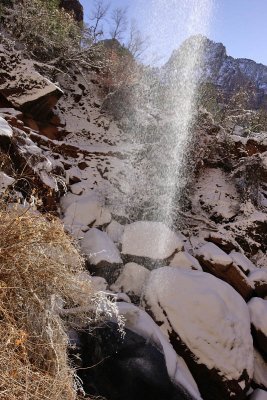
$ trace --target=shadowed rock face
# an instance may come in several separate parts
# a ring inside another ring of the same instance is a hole
[[[117,324],[109,323],[108,324],[89,331],[84,331],[79,334],[78,341],[80,348],[78,351],[81,355],[82,364],[77,372],[82,380],[84,389],[89,395],[103,396],[108,400],[153,400],[194,400],[183,388],[175,387],[168,375],[164,356],[153,345],[149,343],[143,338],[129,330],[125,329],[125,337],[123,338],[118,330]]]
[[[79,1],[80,0],[61,0],[60,3],[60,7],[64,8],[65,10],[69,12],[73,12],[75,18],[78,22],[82,22],[84,17],[83,7]]]

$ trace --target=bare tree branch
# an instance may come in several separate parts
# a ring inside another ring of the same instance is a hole
[[[94,8],[91,15],[90,20],[95,21],[93,26],[92,29],[92,33],[93,39],[95,42],[98,37],[103,35],[103,27],[100,27],[100,23],[104,20],[110,7],[110,3],[107,3],[103,0],[95,0],[94,4]]]
[[[129,35],[129,39],[127,44],[127,48],[131,53],[134,57],[136,59],[140,58],[140,57],[148,47],[148,37],[143,37],[140,31],[138,30],[137,25],[135,20],[132,20]]]
[[[128,27],[127,8],[116,8],[112,11],[111,20],[111,24],[110,35],[112,39],[114,39],[121,40]]]

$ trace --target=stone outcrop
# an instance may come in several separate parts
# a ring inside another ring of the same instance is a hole
[[[60,0],[60,7],[64,8],[66,11],[72,13],[77,21],[78,22],[83,22],[84,16],[83,7],[79,0]]]
[[[6,106],[8,104],[13,107],[31,115],[38,120],[45,120],[48,116],[62,94],[60,88],[37,72],[34,67],[34,63],[30,60],[23,59],[19,52],[6,49],[2,43],[0,46],[0,105],[3,98]]]
[[[246,276],[233,262],[232,258],[224,252],[218,247],[212,243],[208,243],[200,247],[196,252],[196,257],[199,261],[205,271],[209,272],[228,283],[235,288],[238,293],[240,293],[243,298],[247,300],[252,296],[254,288],[253,284],[248,280]]]

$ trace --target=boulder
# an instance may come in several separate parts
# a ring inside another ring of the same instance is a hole
[[[165,361],[164,355],[154,344],[136,333],[126,328],[122,334],[117,324],[109,322],[91,329],[84,330],[78,333],[78,338],[74,338],[78,344],[78,351],[81,362],[77,371],[83,385],[86,395],[99,396],[111,399],[146,400],[171,400],[175,399],[186,400],[195,400],[182,385],[174,385],[169,376]]]
[[[0,117],[0,138],[1,142],[3,138],[5,138],[10,139],[13,135],[13,131],[11,127],[8,123],[4,118]]]
[[[267,400],[267,391],[262,390],[260,389],[256,389],[252,394],[249,399],[252,400]]]
[[[252,333],[254,338],[255,344],[259,351],[267,358],[267,301],[260,298],[254,298],[249,301],[248,305],[251,319],[252,329]]]
[[[0,93],[10,105],[26,113],[28,113],[38,120],[45,120],[63,93],[60,88],[36,71],[33,62],[29,60],[23,59],[19,52],[7,50],[3,45],[0,45]]]
[[[86,258],[90,272],[99,276],[105,278],[108,284],[113,284],[117,278],[120,272],[120,268],[123,263],[118,250],[107,234],[95,228],[93,228],[86,232],[80,242],[81,249]]]
[[[182,241],[175,232],[171,231],[166,225],[160,222],[139,221],[125,226],[124,232],[122,238],[122,254],[126,260],[136,262],[149,267],[157,262],[161,262],[169,258],[175,254],[175,252],[182,250],[184,246]]]
[[[223,251],[213,243],[206,243],[197,250],[195,254],[196,257],[205,271],[209,272],[228,283],[237,290],[244,299],[248,299],[252,296],[254,287],[243,272],[234,264],[232,258]]]
[[[140,298],[145,284],[149,276],[150,272],[144,267],[135,263],[127,263],[124,267],[121,273],[115,283],[111,286],[111,290],[118,292],[123,292],[134,298]]]
[[[170,266],[181,268],[196,270],[202,270],[202,269],[197,259],[192,256],[187,252],[183,251],[176,253],[170,263]]]
[[[145,311],[131,304],[118,301],[117,306],[119,313],[124,319],[125,327],[146,339],[146,342],[154,344],[164,355],[167,369],[170,379],[178,386],[184,387],[193,399],[198,400],[201,398],[197,385],[188,368],[185,362],[174,350],[168,339],[161,330],[160,328]]]
[[[91,193],[80,196],[68,194],[61,199],[61,204],[64,214],[63,220],[65,228],[75,236],[79,238],[83,236],[83,232],[87,231],[91,226],[98,227],[110,223],[111,219],[111,215],[108,209],[104,207],[103,201],[100,197],[93,193]]]
[[[267,390],[267,363],[256,349],[254,349],[254,370],[253,381],[256,386],[261,388]]]
[[[3,172],[0,171],[0,194],[4,193],[8,187],[12,185],[15,181],[15,179],[7,175]]]
[[[151,272],[143,296],[142,303],[149,311],[162,330],[170,340],[177,353],[184,358],[197,383],[203,398],[210,400],[243,399],[248,388],[253,374],[253,344],[250,329],[250,320],[248,308],[241,296],[228,284],[204,272],[187,270],[170,267],[163,267]]]
[[[243,271],[243,273],[247,276],[255,271],[257,271],[257,267],[243,254],[239,252],[235,251],[231,251],[231,253],[229,254],[232,259],[234,264]]]
[[[107,226],[106,231],[109,236],[114,243],[119,243],[121,240],[123,234],[124,228],[125,227],[113,219],[110,224]]]
[[[255,288],[255,292],[257,296],[262,297],[263,297],[267,296],[267,270],[262,268],[263,269],[257,269],[253,271],[249,274],[248,278]]]

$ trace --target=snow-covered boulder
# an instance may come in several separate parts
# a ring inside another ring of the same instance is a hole
[[[267,363],[256,349],[254,349],[254,369],[253,382],[258,386],[262,388],[267,390]]]
[[[111,220],[111,215],[108,209],[104,207],[104,206],[100,198],[96,194],[90,193],[82,196],[78,196],[69,194],[62,198],[61,204],[64,214],[63,222],[67,230],[77,237],[83,236],[83,232],[88,230],[90,226],[98,227],[102,225],[108,224]]]
[[[114,243],[119,243],[121,240],[123,234],[124,228],[125,227],[113,219],[110,224],[107,226],[106,231],[109,236]]]
[[[248,275],[253,272],[257,270],[257,268],[245,255],[240,253],[241,252],[234,251],[230,251],[232,252],[228,255],[232,258],[234,264],[240,268],[244,273],[246,275]]]
[[[135,297],[140,298],[145,284],[149,276],[150,272],[144,267],[135,263],[127,263],[124,267],[116,282],[111,286],[111,290],[118,292],[123,292],[127,294],[131,297]]]
[[[252,296],[254,288],[252,283],[248,280],[246,276],[233,262],[232,258],[217,246],[212,243],[206,243],[197,250],[195,254],[196,257],[205,271],[209,272],[233,286],[237,291],[244,299],[248,299]]]
[[[250,273],[248,277],[249,281],[254,285],[256,294],[261,297],[263,297],[267,296],[267,269],[263,268],[261,269],[257,269]]]
[[[169,267],[163,267],[151,272],[144,293],[142,301],[171,342],[178,354],[183,356],[197,382],[202,395],[206,400],[223,400],[233,398],[243,398],[245,393],[249,386],[253,373],[253,344],[250,329],[250,318],[247,306],[241,296],[228,284],[202,271],[193,271]]]
[[[265,391],[261,389],[256,389],[252,394],[249,399],[252,400],[267,400],[267,391]]]
[[[6,192],[5,191],[6,189],[15,182],[15,179],[7,175],[3,172],[0,171],[0,193]]]
[[[202,269],[197,259],[192,256],[187,252],[182,251],[177,253],[176,253],[170,263],[170,266],[181,268],[196,270],[202,270]]]
[[[10,139],[13,135],[13,131],[9,124],[8,123],[4,118],[0,117],[0,132],[1,142],[3,138]]]
[[[80,242],[82,251],[87,258],[90,264],[99,267],[103,265],[122,264],[122,260],[119,252],[115,245],[111,240],[107,234],[95,228],[93,228],[86,232]]]
[[[196,400],[201,400],[201,398],[197,385],[188,368],[184,360],[178,355],[177,355],[169,341],[157,325],[147,313],[134,305],[122,302],[118,302],[117,305],[119,314],[124,317],[125,323],[125,327],[134,332],[147,339],[147,341],[155,345],[164,355],[166,362],[166,366],[171,380],[179,386],[186,389],[188,393],[193,397],[187,397]]]
[[[176,233],[172,231],[164,224],[160,222],[139,221],[125,226],[124,232],[122,238],[122,253],[128,261],[138,261],[143,264],[142,260],[146,259],[147,261],[151,260],[152,262],[163,261],[174,255],[174,253],[183,249],[183,243]]]
[[[254,298],[249,301],[248,305],[250,314],[252,327],[252,331],[254,338],[255,344],[256,346],[264,356],[267,356],[267,301],[260,298]]]

